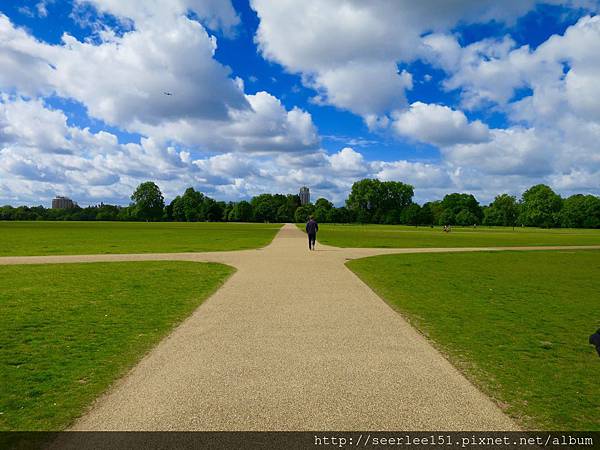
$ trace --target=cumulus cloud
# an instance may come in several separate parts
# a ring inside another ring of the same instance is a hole
[[[394,119],[393,126],[394,130],[400,135],[441,147],[445,147],[457,144],[487,142],[490,138],[490,133],[488,127],[480,121],[469,122],[467,118],[463,112],[454,110],[446,106],[414,102],[407,111],[397,113]]]
[[[464,167],[475,168],[484,173],[495,175],[549,175],[553,169],[553,160],[556,153],[556,145],[540,136],[532,129],[511,128],[506,130],[491,130],[492,137],[489,142],[469,144],[459,144],[444,150],[444,154],[449,162],[458,167]]]
[[[349,139],[337,141],[342,149],[331,154],[321,149],[318,131],[309,112],[283,103],[269,92],[245,93],[243,82],[227,67],[216,60],[217,36],[234,36],[240,20],[229,1],[207,0],[142,1],[76,0],[76,5],[99,10],[93,35],[82,41],[66,33],[58,45],[41,42],[0,13],[0,124],[0,201],[37,203],[58,193],[71,195],[81,202],[108,201],[123,203],[139,181],[155,178],[169,199],[192,185],[219,199],[238,199],[264,192],[296,192],[299,185],[309,184],[316,196],[325,196],[340,204],[356,178],[369,177],[412,183],[420,201],[442,196],[449,191],[468,190],[485,202],[498,192],[516,193],[536,182],[546,182],[569,193],[578,189],[599,192],[600,156],[600,110],[598,106],[600,65],[596,47],[600,39],[600,19],[596,16],[583,17],[561,36],[554,36],[535,48],[517,45],[510,36],[482,40],[462,47],[460,36],[451,33],[456,25],[493,20],[509,24],[539,3],[534,0],[462,0],[458,2],[377,0],[370,2],[344,0],[303,2],[252,0],[260,21],[255,39],[262,56],[301,76],[303,85],[314,90],[313,104],[335,106],[360,116],[377,135],[427,143],[439,148],[440,154],[427,163],[391,154],[370,161]],[[413,74],[397,68],[420,59],[445,72],[442,88],[460,97],[458,106],[406,101],[406,91],[413,89]],[[52,108],[43,100],[50,96],[66,97],[82,105],[89,117],[141,136],[138,142],[123,144],[113,132],[92,132],[68,122],[64,112]],[[479,120],[469,121],[466,115],[486,108],[507,114],[506,128],[493,130]],[[583,0],[552,2],[595,10],[598,2]],[[116,18],[120,25],[114,29],[106,25]]]
[[[0,105],[0,179],[2,183],[0,202],[49,203],[51,197],[57,194],[70,195],[82,204],[105,202],[127,203],[128,197],[137,184],[148,179],[155,179],[169,200],[191,185],[219,199],[246,198],[265,192],[296,192],[300,185],[309,184],[315,196],[325,196],[339,204],[343,202],[353,182],[360,177],[377,177],[414,183],[425,190],[445,183],[442,168],[427,164],[405,161],[387,162],[366,160],[363,155],[352,148],[346,147],[332,154],[319,150],[307,150],[301,153],[279,152],[254,153],[231,151],[220,154],[203,156],[170,146],[161,140],[146,137],[138,143],[121,144],[115,135],[104,131],[93,133],[87,129],[69,125],[63,112],[52,109],[41,101],[4,96]]]
[[[101,13],[109,14],[126,21],[132,21],[138,24],[142,23],[168,20],[180,16],[185,15],[192,10],[209,28],[229,33],[239,24],[239,18],[229,0],[171,0],[167,2],[160,0],[75,0],[80,5],[92,5]]]
[[[428,46],[421,36],[431,33],[445,33],[459,23],[484,23],[492,20],[511,23],[539,3],[535,0],[507,0],[500,3],[492,0],[463,0],[456,2],[394,0],[378,0],[367,2],[355,0],[337,0],[324,2],[317,0],[303,0],[301,7],[295,0],[252,0],[251,4],[261,19],[255,39],[264,57],[279,63],[290,71],[302,74],[306,85],[317,90],[321,101],[363,116],[372,124],[391,111],[403,106],[404,90],[412,87],[407,74],[397,73],[396,64],[426,56]],[[559,1],[550,0],[544,3],[565,3],[571,6],[593,7],[597,5],[585,0]]]
[[[481,143],[465,143],[443,150],[443,154],[447,161],[457,167],[492,175],[541,177],[559,187],[573,189],[579,183],[581,189],[590,189],[590,174],[595,174],[599,169],[600,154],[597,144],[600,134],[600,110],[595,100],[600,94],[600,59],[596,50],[600,37],[600,16],[585,16],[567,29],[563,35],[554,35],[534,50],[527,46],[516,47],[512,39],[488,40],[461,47],[453,35],[430,35],[426,39],[430,49],[435,49],[433,60],[450,75],[443,85],[448,89],[461,89],[463,106],[473,109],[492,107],[505,111],[511,123],[505,130],[491,130],[491,140]],[[511,101],[517,89],[529,88],[530,94],[516,101]]]
[[[226,120],[229,109],[250,108],[237,84],[229,77],[230,71],[213,59],[216,42],[199,23],[182,16],[175,17],[167,24],[171,31],[165,34],[165,24],[151,21],[142,23],[135,31],[127,32],[123,36],[105,35],[103,43],[82,42],[67,34],[63,35],[62,45],[50,45],[35,40],[23,30],[14,28],[6,16],[0,15],[0,59],[7,62],[0,77],[0,89],[13,89],[31,96],[53,93],[82,102],[92,116],[131,131],[136,131],[140,124],[155,124],[161,121],[190,118]],[[165,91],[172,92],[172,96],[163,95]]]
[[[124,130],[156,139],[170,140],[205,151],[301,151],[318,146],[318,136],[310,115],[299,108],[285,109],[279,100],[266,92],[246,96],[241,80],[232,78],[231,70],[215,60],[216,38],[209,35],[201,24],[186,15],[191,10],[204,17],[219,18],[218,25],[228,27],[237,24],[238,19],[229,2],[199,1],[153,2],[116,2],[109,0],[91,0],[84,2],[92,4],[101,11],[134,21],[135,27],[120,35],[105,29],[99,43],[92,40],[80,41],[67,34],[62,37],[62,45],[51,45],[36,40],[24,30],[14,27],[6,16],[0,15],[0,62],[5,63],[0,74],[0,91],[14,91],[33,97],[53,94],[75,100],[84,105],[89,115]]]

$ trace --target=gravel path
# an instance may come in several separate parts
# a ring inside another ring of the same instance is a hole
[[[182,254],[104,255],[0,258],[0,264],[50,263],[104,261],[173,260],[210,261],[226,263],[239,269],[226,284],[155,348],[127,375],[96,401],[89,411],[73,426],[74,430],[386,430],[509,430],[517,427],[499,408],[468,381],[414,329],[342,264],[348,259],[378,254],[395,253],[500,250],[508,249],[342,249],[317,245],[317,252],[308,252],[304,234],[292,225],[285,225],[267,248],[247,251]]]

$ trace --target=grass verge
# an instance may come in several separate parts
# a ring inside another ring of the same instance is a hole
[[[193,311],[233,273],[234,269],[222,264],[182,262],[128,262],[16,266],[0,266],[0,379],[2,383],[0,394],[0,431],[21,430],[61,430],[68,426],[101,393],[115,380],[127,372],[141,357]]]
[[[450,233],[444,233],[440,227],[416,227],[392,225],[346,225],[322,224],[318,234],[319,243],[340,247],[412,248],[421,247],[436,247],[440,248],[459,247],[526,246],[593,245],[600,245],[600,230],[580,229],[547,229],[525,228],[487,227],[454,227]],[[304,229],[302,224],[299,228]]]
[[[588,345],[588,336],[600,326],[600,251],[584,251],[524,252],[388,255],[349,261],[348,267],[424,334],[461,370],[508,413],[528,429],[579,430],[600,430],[600,386],[598,379],[600,360],[592,346]]]
[[[0,256],[62,255],[67,254],[161,253],[243,250],[263,247],[270,243],[281,226],[280,224],[212,223],[205,222],[199,223],[89,222],[0,222]]]

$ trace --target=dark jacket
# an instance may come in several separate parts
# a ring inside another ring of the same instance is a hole
[[[595,346],[597,351],[600,357],[600,330],[599,328],[596,332],[589,337],[589,343]]]
[[[309,234],[316,234],[316,233],[318,230],[318,226],[317,222],[313,219],[312,219],[308,221],[306,225],[306,232]]]

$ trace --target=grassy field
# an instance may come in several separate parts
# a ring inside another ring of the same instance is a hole
[[[233,272],[232,268],[218,264],[182,262],[129,262],[125,263],[102,263],[18,266],[0,266],[0,431],[15,430],[60,430],[69,425],[114,380],[122,375],[177,324],[185,318]]]
[[[270,243],[281,225],[277,224],[203,223],[85,222],[0,222],[0,256],[80,254],[188,252],[236,250],[262,247]]]
[[[454,227],[450,233],[444,233],[440,227],[433,228],[390,225],[342,225],[324,224],[319,227],[318,239],[320,243],[340,247],[367,247],[390,248],[431,247],[475,247],[498,246],[535,246],[558,245],[600,245],[600,230],[576,229],[554,229],[516,228],[492,227],[464,228]]]
[[[588,338],[600,325],[600,250],[581,251],[476,253],[468,254],[424,254],[379,256],[347,262],[348,267],[400,312],[448,356],[450,360],[524,426],[530,429],[581,430],[600,430],[600,389],[599,376],[600,360],[594,348],[588,344]]]

